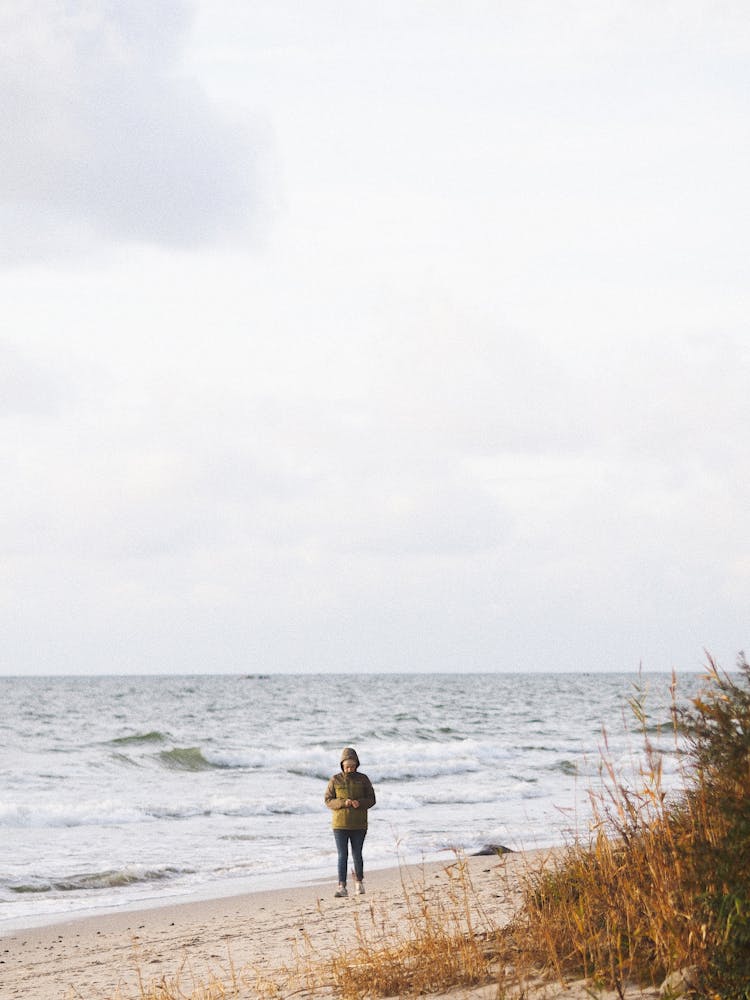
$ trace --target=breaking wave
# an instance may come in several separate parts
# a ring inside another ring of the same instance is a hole
[[[229,765],[218,762],[213,762],[207,759],[199,747],[176,747],[170,750],[161,751],[158,755],[158,760],[166,767],[172,770],[187,771],[193,772],[224,768]]]

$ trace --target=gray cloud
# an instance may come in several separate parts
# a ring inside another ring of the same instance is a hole
[[[24,3],[8,4],[2,16],[4,58],[0,62],[0,119],[6,139],[0,176],[0,211],[5,220],[5,259],[25,258],[71,248],[87,236],[188,247],[247,232],[260,220],[259,151],[264,144],[259,127],[248,120],[231,121],[180,68],[180,52],[189,24],[189,6],[180,0],[152,5],[142,0],[127,4],[77,4],[73,9],[46,0],[30,9]]]

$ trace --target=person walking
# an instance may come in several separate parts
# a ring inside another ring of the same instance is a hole
[[[362,850],[368,827],[368,812],[376,803],[375,793],[369,778],[358,770],[360,763],[357,753],[352,747],[345,747],[341,754],[341,771],[329,780],[324,799],[325,803],[332,812],[332,826],[338,854],[338,888],[334,895],[339,898],[348,896],[347,885],[348,853],[350,844],[355,876],[355,893],[360,894],[364,893]]]

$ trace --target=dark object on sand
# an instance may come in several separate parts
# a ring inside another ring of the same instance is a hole
[[[474,852],[473,856],[490,856],[495,854],[500,855],[513,852],[512,850],[502,845],[497,845],[489,844],[491,845],[486,845],[479,850]]]

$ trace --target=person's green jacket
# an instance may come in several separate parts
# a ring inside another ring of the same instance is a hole
[[[332,777],[328,783],[324,799],[325,803],[332,811],[332,825],[334,829],[366,830],[368,825],[368,810],[375,805],[376,799],[373,787],[367,775],[356,771],[348,773],[342,771]],[[359,802],[359,808],[347,807],[344,803],[348,800],[355,800]]]

